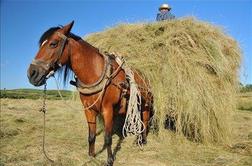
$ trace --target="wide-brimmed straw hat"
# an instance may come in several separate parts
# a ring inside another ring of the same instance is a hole
[[[167,4],[163,4],[159,7],[159,11],[163,9],[171,10],[171,7]]]

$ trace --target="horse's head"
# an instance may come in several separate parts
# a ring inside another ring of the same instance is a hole
[[[44,33],[41,37],[39,42],[40,46],[39,50],[37,54],[32,62],[29,67],[27,73],[30,83],[34,85],[35,86],[39,86],[44,85],[46,81],[53,73],[57,71],[57,69],[66,64],[69,58],[69,51],[68,38],[69,34],[74,23],[73,20],[71,23],[61,28],[59,27],[55,27],[51,28]]]

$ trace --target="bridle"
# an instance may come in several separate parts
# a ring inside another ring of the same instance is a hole
[[[47,78],[48,78],[52,75],[53,75],[56,70],[61,67],[62,67],[62,65],[59,61],[63,53],[63,52],[68,40],[69,40],[68,37],[63,34],[59,32],[56,32],[56,34],[63,40],[59,40],[61,41],[59,42],[60,46],[57,51],[56,54],[57,58],[53,61],[49,63],[44,61],[45,60],[35,59],[33,60],[31,64],[36,65],[41,67],[47,71],[50,71],[48,70],[52,69],[46,77]]]
[[[59,68],[63,66],[61,64],[59,61],[62,56],[63,52],[68,40],[69,40],[68,37],[63,34],[59,32],[56,32],[56,33],[62,40],[59,41],[60,46],[56,52],[56,56],[58,57],[53,61],[49,63],[43,60],[38,59],[34,59],[31,64],[36,65],[41,67],[45,70],[47,71],[52,70],[47,74],[46,79],[47,79],[51,76],[53,76],[55,71]],[[55,162],[53,160],[49,158],[48,154],[46,153],[45,146],[45,121],[46,123],[45,115],[47,110],[46,109],[46,99],[47,93],[46,95],[47,87],[46,89],[47,84],[45,82],[44,86],[43,105],[41,110],[39,111],[43,112],[43,141],[42,139],[43,145],[42,147],[44,155],[48,161],[49,161],[53,163]],[[70,47],[68,47],[68,52],[70,55]],[[62,96],[58,90],[59,93],[61,98],[63,99]]]

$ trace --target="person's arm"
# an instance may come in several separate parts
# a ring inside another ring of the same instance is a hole
[[[159,12],[156,17],[156,21],[161,21],[160,14]]]
[[[169,13],[166,14],[166,19],[169,20],[175,19],[175,16],[169,12]]]

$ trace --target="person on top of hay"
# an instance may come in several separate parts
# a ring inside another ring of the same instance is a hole
[[[161,11],[157,14],[156,21],[170,20],[175,19],[175,16],[170,13],[171,7],[167,4],[163,4],[159,7],[159,11]]]

